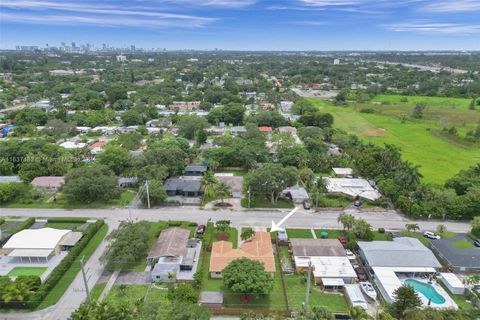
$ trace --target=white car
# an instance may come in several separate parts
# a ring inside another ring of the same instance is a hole
[[[431,239],[440,239],[442,238],[438,235],[432,232],[428,231],[427,231],[423,233],[424,237]]]
[[[350,250],[346,250],[346,255],[349,260],[355,260],[356,258],[355,254],[351,251]]]

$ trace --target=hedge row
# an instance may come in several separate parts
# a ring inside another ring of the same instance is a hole
[[[94,223],[89,225],[84,232],[83,236],[79,242],[71,249],[69,253],[61,262],[52,272],[38,290],[30,297],[29,302],[25,304],[24,308],[35,309],[46,297],[76,260],[82,251],[93,237],[100,229],[103,226],[104,222],[103,220],[98,220]]]
[[[29,218],[15,226],[7,232],[4,232],[12,235],[30,227],[31,226],[35,223],[35,218],[31,217]],[[3,246],[8,240],[8,238],[3,238],[5,239],[0,239],[0,245]]]
[[[81,217],[53,217],[47,219],[47,222],[54,223],[86,223],[88,219],[89,218]]]

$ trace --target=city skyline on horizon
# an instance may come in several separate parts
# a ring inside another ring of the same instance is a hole
[[[480,11],[480,0],[461,0],[453,2],[445,0],[408,0],[398,3],[392,0],[284,0],[280,1],[262,0],[207,0],[199,2],[191,0],[154,0],[116,1],[108,0],[67,2],[55,0],[5,0],[0,3],[0,49],[15,49],[17,45],[39,46],[58,46],[63,42],[90,43],[100,48],[104,42],[116,48],[135,46],[146,49],[191,50],[262,51],[480,51],[480,25],[476,18]]]

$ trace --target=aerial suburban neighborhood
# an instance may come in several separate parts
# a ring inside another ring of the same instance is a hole
[[[0,320],[224,320],[288,319],[311,320],[480,320],[480,60],[477,15],[469,26],[470,13],[480,13],[477,1],[369,1],[265,0],[179,1],[21,1],[0,1]],[[368,34],[365,25],[396,35],[414,32],[415,36],[401,38],[401,43]],[[450,14],[463,22],[435,22],[428,19]],[[394,17],[408,13],[410,21],[394,23]],[[327,33],[340,19],[346,25]],[[396,8],[380,20],[377,15]],[[311,37],[306,47],[303,43],[307,32]],[[378,39],[378,47],[365,40]]]

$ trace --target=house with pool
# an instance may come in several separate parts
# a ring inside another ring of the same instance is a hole
[[[417,239],[408,237],[393,238],[393,241],[370,241],[372,242],[358,241],[360,257],[370,271],[374,282],[378,290],[385,301],[390,303],[394,301],[394,294],[395,290],[405,284],[412,286],[422,300],[425,307],[440,308],[458,308],[456,304],[442,287],[435,281],[434,277],[442,266],[433,253]]]

